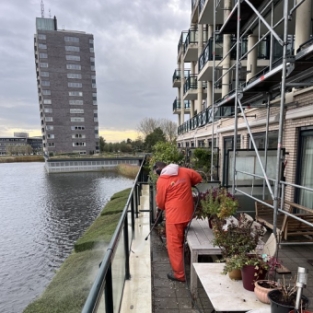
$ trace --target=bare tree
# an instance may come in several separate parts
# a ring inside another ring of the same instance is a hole
[[[154,132],[157,128],[161,128],[161,129],[165,135],[167,140],[171,142],[175,141],[177,134],[177,124],[167,119],[162,119],[144,118],[140,123],[137,128],[138,131],[144,135],[144,137],[145,137]]]
[[[165,135],[167,140],[172,143],[173,142],[176,140],[177,136],[177,124],[174,122],[170,120],[165,119],[161,119],[160,122],[160,127],[163,131]]]
[[[137,127],[137,130],[145,136],[143,137],[145,137],[153,132],[156,128],[160,127],[160,123],[157,119],[149,118],[144,118],[139,124]]]

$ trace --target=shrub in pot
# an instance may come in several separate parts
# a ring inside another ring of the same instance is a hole
[[[259,238],[263,235],[263,229],[261,224],[260,227],[256,227],[253,221],[248,219],[246,215],[240,213],[238,220],[232,217],[226,220],[218,219],[214,219],[213,234],[214,234],[213,245],[220,247],[225,264],[223,272],[225,274],[233,271],[234,270],[241,270],[243,265],[252,264],[252,255],[247,256],[246,252],[255,250],[259,242]]]
[[[294,309],[297,291],[296,282],[296,278],[291,278],[287,281],[283,275],[283,279],[277,281],[277,289],[273,290],[268,293],[268,297],[270,301],[271,307],[271,313],[288,313]],[[303,294],[301,297],[301,309],[304,310],[308,302],[308,298]]]

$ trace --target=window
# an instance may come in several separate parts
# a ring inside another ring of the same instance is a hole
[[[71,130],[83,130],[86,128],[83,126],[71,126]]]
[[[47,45],[45,44],[39,44],[38,47],[40,49],[47,49]]]
[[[39,58],[48,58],[48,57],[47,53],[39,53]]]
[[[51,131],[49,130],[54,130],[54,126],[50,125],[47,125],[46,128],[46,130]]]
[[[50,147],[54,147],[54,142],[52,142],[50,143],[49,141],[48,146]]]
[[[92,88],[96,88],[96,84],[94,82],[92,85]]]
[[[304,130],[306,131],[301,131],[300,136],[300,154],[299,158],[300,162],[300,171],[298,181],[299,179],[299,185],[308,187],[309,188],[313,188],[313,130]],[[308,191],[310,190],[299,189],[298,202],[305,207],[313,209],[313,192]]]
[[[43,103],[46,104],[52,104],[52,103],[51,99],[44,99]]]
[[[54,134],[47,134],[47,139],[54,139],[55,138]]]
[[[48,63],[40,62],[39,65],[39,67],[44,68],[48,68]]]
[[[90,53],[94,53],[94,48],[90,48]]]
[[[41,81],[41,85],[44,86],[50,86],[50,81]]]
[[[42,94],[45,95],[51,95],[51,91],[49,90],[42,90]]]
[[[96,81],[96,77],[97,76],[93,75],[91,77],[92,84],[93,82],[95,85]]]
[[[67,64],[66,67],[68,69],[77,70],[81,70],[81,65],[75,64]]]
[[[95,100],[93,100],[93,105],[97,105],[97,101]]]
[[[92,93],[93,100],[97,100],[97,93]]]
[[[79,43],[79,38],[75,37],[65,36],[64,38],[65,42],[72,42]]]
[[[38,34],[38,39],[41,40],[46,40],[46,35],[44,34]]]
[[[52,113],[52,108],[44,108],[44,112],[47,113]]]
[[[94,43],[94,39],[89,39],[89,43],[93,44]]]
[[[91,71],[95,71],[95,66],[91,66]]]
[[[75,46],[65,46],[65,50],[68,51],[75,52],[79,52],[80,50],[80,48]]]
[[[94,117],[98,117],[97,110],[94,110]]]
[[[78,83],[70,82],[68,83],[68,87],[75,88],[82,88],[82,83]]]
[[[86,143],[84,142],[73,142],[73,146],[86,146]]]
[[[82,117],[71,117],[71,122],[84,122],[84,118]]]
[[[85,134],[73,134],[72,137],[73,139],[78,138],[86,138]]]
[[[83,100],[69,100],[69,104],[72,105],[83,105]]]
[[[82,77],[82,75],[78,73],[77,74],[75,73],[68,73],[67,76],[69,78],[77,79],[81,79]]]
[[[46,117],[45,120],[47,122],[53,122],[53,117]]]
[[[49,72],[40,72],[40,76],[43,77],[49,77]]]
[[[90,57],[90,62],[95,62],[95,58],[94,57]]]
[[[79,97],[83,96],[83,92],[75,91],[70,91],[69,94],[69,96],[81,96]]]
[[[84,109],[70,109],[70,113],[84,113]]]
[[[70,55],[66,55],[66,60],[79,61],[80,61],[80,56]]]
[[[277,148],[278,140],[278,131],[271,131],[269,132],[268,133],[268,149],[275,149]],[[265,145],[266,133],[264,132],[260,133],[254,133],[253,136],[256,146],[259,149],[265,149]],[[252,144],[250,136],[249,139],[249,148],[252,149],[253,149],[253,145]]]

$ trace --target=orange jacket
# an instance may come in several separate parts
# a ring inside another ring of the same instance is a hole
[[[166,211],[166,223],[173,224],[188,222],[191,220],[194,209],[194,204],[191,187],[201,182],[202,179],[199,173],[191,169],[180,167],[175,164],[168,164],[162,171],[157,181],[157,186],[156,203],[159,208]]]

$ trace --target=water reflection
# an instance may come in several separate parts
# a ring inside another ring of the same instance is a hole
[[[115,192],[132,186],[133,181],[129,179],[120,177],[113,173],[90,172],[86,173],[63,173],[48,175],[45,171],[43,163],[13,163],[9,164],[0,164],[0,238],[1,252],[0,275],[0,312],[13,313],[20,313],[36,296],[40,295],[64,260],[72,251],[74,243],[94,220],[100,212],[104,205]]]

